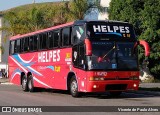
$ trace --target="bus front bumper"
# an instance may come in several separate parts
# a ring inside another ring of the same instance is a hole
[[[126,81],[118,80],[112,80],[108,81],[89,81],[87,84],[87,92],[99,92],[114,91],[123,91],[134,90],[138,90],[139,84],[139,80],[124,80]]]

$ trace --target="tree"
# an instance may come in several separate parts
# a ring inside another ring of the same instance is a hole
[[[139,28],[141,24],[141,20],[139,19],[140,17],[140,13],[139,13],[143,8],[144,1],[142,0],[111,0],[110,6],[109,9],[109,19],[115,20],[119,20],[129,22],[133,24],[136,29],[136,34],[140,35],[141,33],[141,29]]]
[[[28,18],[27,16],[28,21],[26,21],[26,23],[28,27],[31,31],[35,31],[45,28],[46,25],[43,12],[41,9],[38,9],[34,7],[29,11],[28,12]]]
[[[159,42],[160,34],[160,1],[158,0],[117,0],[112,0],[110,4],[109,13],[109,19],[116,20],[126,21],[133,24],[135,26],[137,37],[138,35],[138,39],[142,39],[146,40],[149,44],[151,48],[151,54],[149,58],[149,63],[150,61],[149,67],[152,73],[158,76],[159,74],[160,76],[160,61],[159,63],[160,57],[160,40]],[[141,53],[141,58],[144,57]]]
[[[149,66],[151,70],[151,72],[152,72],[157,75],[160,75],[160,39],[159,41],[160,35],[160,6],[159,8],[160,4],[160,1],[158,0],[146,0],[144,4],[144,11],[143,9],[140,13],[140,18],[142,25],[141,23],[140,29],[142,30],[142,34],[140,36],[141,39],[144,39],[149,42],[151,49],[151,54],[149,60],[150,60],[150,64]]]
[[[102,7],[100,5],[98,1],[97,2],[89,3],[88,4],[88,0],[71,0],[69,3],[69,8],[66,9],[68,9],[67,13],[68,12],[67,14],[69,14],[68,16],[70,20],[75,20],[80,19],[78,20],[83,20],[85,15],[86,15],[96,9],[94,8],[96,8],[100,11],[102,11]]]

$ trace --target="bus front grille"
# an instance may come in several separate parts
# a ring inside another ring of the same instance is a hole
[[[126,90],[127,86],[127,84],[114,84],[110,85],[106,85],[106,90]]]

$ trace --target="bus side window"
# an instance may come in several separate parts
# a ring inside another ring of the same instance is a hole
[[[83,26],[74,26],[73,28],[73,32],[72,43],[75,44],[79,43],[85,39],[85,31]]]
[[[59,46],[59,42],[60,32],[59,30],[57,31],[53,31],[54,37],[54,47],[58,47]]]
[[[48,32],[48,45],[49,43],[48,48],[53,48],[54,43],[53,40],[54,42],[53,32]]]
[[[47,41],[47,34],[45,33],[41,34],[39,36],[40,40],[39,38],[40,42],[39,40],[40,44],[40,49],[46,49],[47,47],[47,43],[46,45]]]
[[[29,50],[32,51],[34,50],[34,37],[32,35],[29,39]]]
[[[24,41],[24,49],[25,53],[27,51],[29,51],[29,45],[28,41],[29,43],[28,38],[29,40],[28,36],[26,39],[25,37],[23,43]]]
[[[24,50],[24,38],[21,38],[21,51],[23,54]]]
[[[34,37],[33,35],[33,40],[34,44],[33,45],[33,49],[36,50],[38,49],[38,36],[36,34]]]
[[[14,49],[15,45],[15,41],[11,41],[10,44],[10,55],[14,54],[14,51],[15,47]]]
[[[17,40],[15,40],[14,47],[14,53],[17,53]]]
[[[20,53],[21,51],[21,40],[19,39],[17,40],[16,41],[16,53]]]
[[[62,31],[62,46],[65,46],[63,47],[68,46],[70,45],[70,37],[71,39],[70,32],[70,28],[68,26],[66,29],[65,27]]]

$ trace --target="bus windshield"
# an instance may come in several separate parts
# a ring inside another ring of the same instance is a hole
[[[95,70],[93,69],[100,70],[116,70],[114,69],[121,70],[134,70],[138,69],[137,56],[136,52],[134,52],[134,42],[124,42],[106,41],[100,42],[102,41],[98,42],[92,42],[92,46],[93,52],[92,50],[92,55],[89,59],[88,57],[88,69],[91,70]]]

